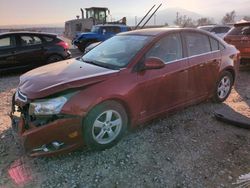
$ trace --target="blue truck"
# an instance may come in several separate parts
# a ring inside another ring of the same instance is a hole
[[[103,25],[97,25],[93,26],[90,32],[79,33],[72,41],[72,44],[76,46],[77,46],[80,51],[84,52],[86,47],[93,43],[105,41],[107,39],[117,34],[117,33],[129,31],[132,29],[126,25],[118,24],[105,24]]]

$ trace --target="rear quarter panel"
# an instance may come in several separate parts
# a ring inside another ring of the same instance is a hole
[[[239,67],[239,53],[240,53],[234,46],[230,45],[228,45],[225,49],[221,51],[222,59],[221,65],[220,68],[220,74],[224,71],[230,71],[233,75],[235,79],[237,76],[238,71]]]

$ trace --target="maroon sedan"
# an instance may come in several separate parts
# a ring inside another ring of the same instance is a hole
[[[70,151],[83,146],[87,146],[93,149],[101,150],[112,147],[120,140],[128,128],[131,128],[164,114],[212,98],[217,102],[222,102],[229,96],[236,75],[239,57],[236,48],[226,43],[207,32],[194,29],[146,29],[119,34],[104,42],[80,58],[68,60],[39,68],[31,71],[21,76],[19,85],[16,93],[13,97],[13,106],[12,113],[13,127],[17,130],[27,152],[32,156],[50,155]]]
[[[234,26],[230,32],[228,32],[224,39],[224,40],[230,44],[235,45],[236,48],[241,52],[240,57],[241,55],[241,59],[240,63],[243,65],[247,65],[246,64],[250,65],[250,22],[241,22],[243,23],[238,23],[234,25]]]

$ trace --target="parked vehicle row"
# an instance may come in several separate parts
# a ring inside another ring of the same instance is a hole
[[[204,26],[201,26],[197,28],[200,29],[207,31],[216,35],[221,38],[223,38],[231,28],[230,26],[220,25],[208,25]]]
[[[200,29],[205,30],[214,34],[222,38],[228,43],[233,45],[240,51],[241,55],[241,59],[240,64],[244,66],[245,65],[249,65],[250,63],[250,22],[244,21],[243,22],[237,23],[232,26],[234,27],[227,26],[215,25],[211,25],[198,27],[198,29]]]
[[[76,46],[77,46],[80,51],[84,52],[86,47],[93,43],[100,42],[104,41],[113,36],[121,32],[124,32],[131,31],[131,28],[126,25],[118,24],[105,24],[103,25],[97,25],[93,26],[91,32],[88,32],[80,33],[72,40],[72,44]]]
[[[50,63],[66,59],[71,57],[71,53],[70,53],[68,44],[61,39],[55,35],[51,34],[40,33],[30,32],[11,32],[7,33],[0,34],[0,71],[4,72],[9,70],[18,69],[29,69]]]
[[[57,36],[52,34],[28,32],[14,32],[10,33],[0,34],[0,72],[4,72],[15,69],[30,69],[50,63],[66,59],[71,57],[68,44]],[[227,26],[211,25],[199,27],[199,29],[208,31],[224,39],[228,43],[237,46],[235,47],[241,51],[241,65],[250,64],[250,42],[249,32],[250,22],[245,22],[236,24],[234,26],[229,32],[227,32],[231,27]],[[85,33],[81,33],[71,42],[75,45],[82,51],[86,53],[102,42],[118,33],[132,30],[128,26],[116,24],[105,24],[103,25],[98,25],[94,26],[91,32]]]
[[[21,76],[20,83],[13,98],[12,119],[13,127],[17,129],[27,152],[32,156],[51,155],[69,151],[84,146],[94,149],[101,150],[114,146],[124,135],[127,129],[133,127],[169,112],[174,111],[210,98],[217,102],[223,102],[229,95],[236,76],[239,57],[239,51],[233,46],[228,44],[217,37],[204,31],[195,29],[144,29],[119,34],[103,42],[78,59],[72,59],[52,64],[35,69]],[[17,115],[16,110],[22,114]]]

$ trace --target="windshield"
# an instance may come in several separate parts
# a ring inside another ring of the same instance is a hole
[[[127,66],[132,58],[136,55],[139,50],[141,50],[144,46],[151,38],[150,36],[125,35],[121,35],[123,36],[115,36],[107,40],[96,47],[83,56],[82,59],[83,61],[91,63],[109,68],[112,67],[117,69],[122,68]]]
[[[91,32],[98,33],[98,31],[100,27],[98,26],[93,26],[91,30]]]

